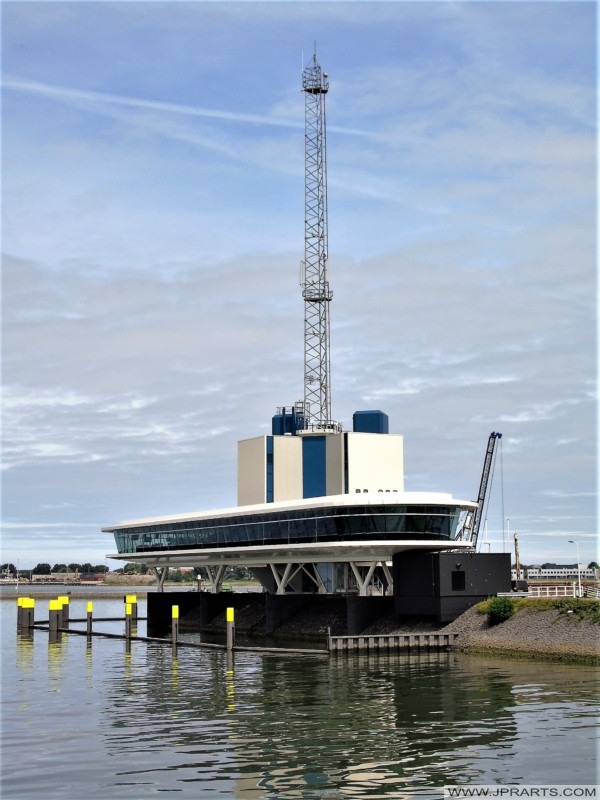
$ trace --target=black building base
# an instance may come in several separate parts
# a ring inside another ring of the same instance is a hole
[[[407,616],[429,616],[441,623],[450,622],[472,606],[498,593],[511,591],[511,557],[509,553],[495,554],[484,554],[457,552],[451,553],[412,552],[398,553],[393,560],[393,576],[395,591],[395,614],[400,619]]]
[[[323,595],[299,592],[280,595],[268,593],[148,592],[147,601],[148,635],[166,635],[171,629],[172,605],[178,605],[181,623],[193,624],[199,630],[225,616],[226,607],[233,607],[242,626],[244,619],[250,619],[252,634],[277,636],[279,628],[290,628],[295,618],[307,635],[311,635],[311,621],[315,630],[323,628],[323,618],[330,614],[335,621],[338,635],[358,635],[379,619],[393,616],[400,623],[404,617],[425,617],[443,624],[454,620],[470,607],[498,593],[511,591],[511,554],[442,553],[406,552],[395,555],[393,562],[394,596]]]
[[[247,624],[251,627],[245,632],[255,635],[277,635],[278,630],[294,629],[293,621],[297,621],[298,631],[310,636],[320,631],[323,635],[330,618],[335,628],[332,632],[341,635],[358,635],[376,620],[393,612],[394,597],[364,597],[336,595],[321,595],[313,593],[291,593],[280,595],[265,593],[242,593],[170,592],[148,592],[147,599],[148,634],[154,636],[167,635],[171,629],[172,606],[178,605],[181,624],[201,630],[206,627],[220,626],[220,617],[224,620],[226,608],[231,607],[235,610],[236,627],[243,632]]]

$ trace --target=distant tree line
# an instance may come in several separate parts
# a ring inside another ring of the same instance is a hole
[[[0,566],[0,571],[7,576],[24,576],[28,577],[30,573],[34,575],[47,575],[59,573],[78,573],[82,576],[104,574],[111,572],[105,564],[92,565],[89,561],[83,564],[75,563],[58,563],[53,565],[44,562],[38,564],[31,570],[18,570],[13,563],[5,563]],[[209,576],[206,568],[200,567],[188,570],[170,569],[168,579],[171,582],[195,583],[198,579],[207,580]],[[117,574],[132,575],[140,574],[146,575],[149,571],[147,564],[129,562],[122,567],[112,571]],[[250,572],[244,567],[231,567],[226,574],[226,578],[230,580],[242,580],[251,578]]]
[[[104,574],[109,572],[109,568],[104,564],[94,565],[90,563],[79,564],[79,563],[62,564],[62,563],[51,565],[48,563],[39,563],[31,570],[18,570],[19,575],[29,575],[31,573],[37,575],[49,575],[53,573],[74,573],[78,572],[82,575]],[[13,563],[5,563],[0,566],[1,573],[11,575],[17,575],[17,569]]]
[[[209,580],[208,570],[204,567],[197,567],[192,569],[178,569],[170,568],[167,580],[171,582],[195,583],[198,579]],[[125,566],[114,571],[114,573],[128,575],[145,574],[149,571],[146,564],[129,562]],[[248,569],[241,567],[230,567],[227,571],[225,577],[229,580],[247,580],[253,578]]]

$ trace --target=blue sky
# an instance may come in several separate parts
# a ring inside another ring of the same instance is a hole
[[[129,518],[223,507],[236,503],[236,441],[267,432],[275,409],[302,397],[303,315],[297,268],[303,253],[303,102],[299,75],[317,40],[319,59],[331,78],[327,100],[333,416],[349,428],[354,410],[380,407],[389,415],[391,432],[405,435],[406,489],[449,491],[463,499],[476,498],[488,434],[494,430],[504,433],[488,510],[490,549],[502,550],[503,529],[519,533],[522,560],[574,562],[576,540],[584,562],[597,557],[596,434],[596,11],[593,2],[233,3],[215,2],[4,2],[2,7],[3,65],[3,559],[28,567],[42,561],[102,561],[115,545],[99,528]]]

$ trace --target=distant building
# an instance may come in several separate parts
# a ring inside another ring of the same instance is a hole
[[[526,567],[520,571],[525,573],[525,578],[529,580],[566,580],[570,579],[575,580],[579,577],[582,579],[593,580],[597,580],[599,576],[599,571],[593,568],[589,568],[584,565],[568,564],[543,563],[539,566],[534,566]],[[516,571],[512,569],[513,579],[516,578]]]

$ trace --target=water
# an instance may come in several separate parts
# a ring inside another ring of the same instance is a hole
[[[58,798],[62,800],[148,798],[175,791],[178,797],[280,799],[440,797],[443,784],[597,784],[597,708],[598,670],[593,667],[504,660],[447,653],[416,656],[374,655],[295,655],[220,651],[180,648],[174,660],[169,646],[133,642],[128,653],[125,641],[64,635],[52,644],[46,632],[37,631],[32,636],[16,634],[16,602],[2,601],[2,670],[3,799]],[[124,607],[120,600],[95,600],[94,616],[121,616]],[[85,600],[71,600],[71,617],[85,617]],[[122,632],[122,623],[96,624],[94,628]],[[37,601],[36,619],[45,617],[46,602]]]

